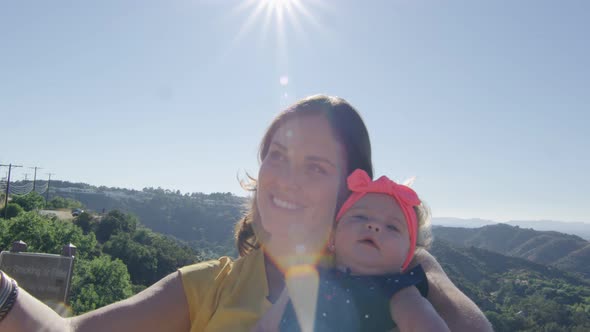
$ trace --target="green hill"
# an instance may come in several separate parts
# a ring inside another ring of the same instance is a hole
[[[456,247],[443,240],[437,239],[434,243],[431,252],[435,256],[454,283],[482,309],[493,324],[495,331],[590,331],[590,282],[577,276],[552,267],[539,264],[520,258],[510,257],[475,247]]]
[[[188,243],[193,247],[199,249],[206,248],[217,255],[237,255],[233,243],[233,228],[236,221],[241,217],[247,200],[229,193],[214,193],[210,194],[196,193],[187,193],[183,194],[178,191],[165,190],[160,188],[145,188],[141,191],[117,188],[98,187],[80,183],[73,183],[62,181],[54,181],[52,195],[57,195],[82,202],[86,208],[101,213],[105,211],[118,210],[136,215],[143,225],[157,232],[172,236]]]
[[[496,252],[509,256],[523,258],[533,262],[548,265],[579,274],[584,277],[590,279],[590,242],[576,236],[550,231],[537,231],[504,224],[496,224],[473,229],[446,227],[436,227],[432,230],[436,239],[442,239],[460,247],[476,247]]]
[[[233,225],[240,215],[246,200],[226,193],[206,194],[197,193],[187,194],[167,190],[149,188],[139,191],[57,182],[54,194],[80,201],[88,208],[102,214],[103,207],[106,213],[99,218],[84,220],[89,214],[76,218],[72,231],[82,241],[80,247],[89,252],[81,260],[74,284],[77,290],[72,292],[74,307],[79,313],[108,303],[116,298],[100,296],[100,290],[88,295],[81,291],[91,284],[93,290],[114,288],[93,277],[122,263],[127,269],[120,270],[126,283],[117,286],[121,294],[129,294],[129,288],[136,292],[181,265],[229,253],[235,255],[232,238]],[[496,331],[590,331],[590,282],[580,276],[588,273],[588,243],[580,238],[555,232],[541,232],[504,225],[495,225],[474,229],[435,227],[434,232],[436,238],[431,251],[457,286],[479,305],[493,324]],[[44,237],[55,238],[44,233],[65,233],[52,231],[53,227],[64,227],[53,219],[35,217],[29,213],[3,224],[0,233],[4,248],[17,236],[27,238],[27,234],[36,234],[29,241]],[[146,229],[143,224],[155,231],[173,236],[175,241]],[[180,243],[181,239],[189,241],[192,249]],[[26,226],[26,231],[13,235],[14,231]],[[55,240],[56,246],[66,240]],[[119,213],[115,208],[132,214]]]

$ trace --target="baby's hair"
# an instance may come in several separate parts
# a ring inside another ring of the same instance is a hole
[[[421,200],[421,204],[413,207],[416,214],[418,227],[418,231],[416,245],[416,249],[422,248],[423,249],[430,249],[433,239],[432,233],[431,218],[431,211],[429,207]],[[403,183],[403,185],[411,187],[417,177],[412,177],[407,179]]]
[[[413,207],[416,214],[418,226],[418,233],[417,237],[416,248],[429,249],[432,243],[433,238],[432,234],[431,217],[431,212],[429,207],[422,201],[420,205]]]

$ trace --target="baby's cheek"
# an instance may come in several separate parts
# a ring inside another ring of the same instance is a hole
[[[333,229],[332,231],[332,235],[334,239],[333,243],[334,243],[336,247],[340,246],[346,239],[345,240],[345,235],[343,229],[344,228],[341,224],[337,224]]]
[[[354,236],[350,232],[339,230],[337,228],[336,232],[334,244],[335,244],[334,248],[334,252],[337,257],[342,256],[346,256],[352,249],[353,240]]]

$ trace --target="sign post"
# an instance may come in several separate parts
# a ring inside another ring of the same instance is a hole
[[[62,315],[63,307],[68,304],[68,298],[73,271],[75,251],[76,247],[71,244],[64,246],[62,255],[39,253],[30,253],[22,252],[26,250],[26,243],[18,241],[13,243],[13,250],[0,252],[0,269],[16,280],[21,287],[38,299],[46,304]]]

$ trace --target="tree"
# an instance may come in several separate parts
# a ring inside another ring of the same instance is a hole
[[[84,260],[77,261],[74,267],[74,273],[70,295],[70,304],[73,310],[76,315],[99,308],[104,306],[129,297],[133,294],[129,274],[125,265],[118,259],[112,260],[107,256],[101,256],[90,261]]]
[[[179,245],[178,242],[161,234],[155,233],[147,229],[143,228],[135,233],[133,239],[149,248],[153,248],[155,251],[157,262],[157,267],[156,280],[157,280],[174,271],[179,267],[191,264],[201,260],[203,258],[187,245]]]
[[[16,195],[12,196],[12,202],[17,204],[21,206],[25,211],[29,211],[41,209],[45,206],[45,201],[43,197],[38,193],[33,191],[25,195]]]
[[[24,212],[24,210],[20,205],[13,203],[9,203],[7,207],[4,207],[0,209],[0,218],[4,218],[5,214],[8,219],[13,218],[19,215]]]
[[[2,225],[3,231],[1,234],[0,243],[1,248],[10,248],[13,241],[21,240],[27,243],[29,252],[39,252],[56,254],[60,254],[64,245],[71,243],[77,247],[77,257],[93,257],[99,254],[97,247],[97,242],[93,232],[85,236],[81,229],[73,224],[54,219],[41,216],[34,212],[25,212],[3,224]]]
[[[110,240],[105,243],[103,247],[103,252],[111,255],[112,257],[121,259],[127,266],[133,284],[139,284],[148,286],[158,280],[157,271],[158,261],[156,257],[156,253],[154,248],[135,242],[128,233],[121,233],[111,236]]]
[[[84,234],[88,234],[92,229],[93,223],[93,219],[91,215],[90,214],[86,212],[82,212],[81,214],[77,216],[74,220],[74,224],[81,228],[84,233]]]
[[[120,233],[120,232],[131,233],[135,232],[138,223],[137,218],[129,214],[126,214],[118,210],[114,210],[109,212],[106,216],[104,216],[97,226],[96,233],[97,239],[102,243],[103,243],[109,240],[111,236]]]
[[[47,250],[51,248],[55,245],[54,233],[49,227],[47,219],[34,212],[24,212],[13,218],[4,224],[6,230],[1,240],[2,248],[10,248],[12,243],[15,241],[22,240],[28,244],[29,251],[51,252]]]
[[[54,209],[73,208],[82,208],[82,203],[76,200],[69,198],[65,198],[58,196],[57,196],[48,202],[48,203],[47,207],[50,208]]]

